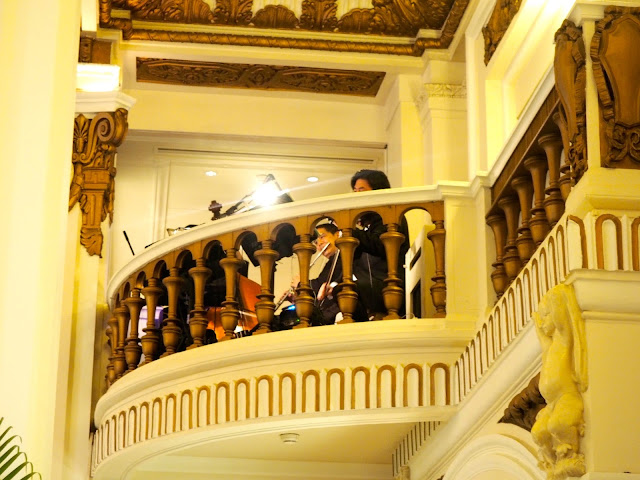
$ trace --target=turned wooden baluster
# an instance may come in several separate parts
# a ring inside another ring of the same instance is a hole
[[[256,314],[259,326],[255,333],[260,334],[267,333],[272,331],[270,326],[274,317],[275,308],[273,291],[274,277],[274,266],[275,262],[278,257],[278,252],[272,249],[273,241],[268,239],[262,241],[262,248],[254,253],[260,265],[261,277],[261,292],[257,296],[259,300],[256,304]]]
[[[107,383],[107,387],[109,387],[114,383],[117,378],[114,365],[114,361],[116,356],[116,352],[118,331],[118,322],[116,317],[112,314],[108,322],[106,333],[109,339],[109,344],[111,352],[109,358],[109,362],[107,366],[107,372],[106,377]]]
[[[521,224],[517,231],[518,235],[516,242],[518,253],[523,264],[525,264],[534,253],[536,247],[531,234],[529,226],[533,192],[533,188],[530,176],[519,176],[512,180],[511,185],[517,192],[520,204],[521,216]]]
[[[308,234],[304,234],[300,235],[300,242],[293,246],[293,252],[297,255],[299,264],[300,280],[299,285],[296,289],[296,312],[301,322],[293,328],[304,328],[309,326],[310,318],[312,314],[314,304],[313,291],[310,285],[309,276],[310,263],[312,255],[316,250],[310,240],[311,236]]]
[[[565,159],[559,170],[560,175],[558,181],[558,186],[560,190],[562,198],[565,202],[568,197],[574,183],[571,171],[571,166],[568,154],[568,149],[570,145],[570,141],[566,137],[567,125],[558,111],[553,116],[554,121],[560,130],[562,137]]]
[[[238,303],[236,299],[236,291],[237,273],[239,268],[242,264],[242,260],[237,258],[237,250],[234,248],[230,248],[226,251],[227,256],[220,260],[219,264],[224,270],[226,285],[226,289],[225,300],[222,304],[223,308],[221,314],[221,322],[225,332],[225,336],[218,341],[226,341],[234,338],[234,332],[238,324],[239,316]]]
[[[189,327],[193,342],[187,349],[195,348],[203,346],[207,327],[208,321],[204,307],[204,296],[205,284],[212,272],[206,265],[205,258],[198,258],[196,261],[196,266],[191,268],[188,272],[193,279],[194,285],[194,308],[190,313]]]
[[[129,310],[130,320],[130,326],[129,335],[126,340],[126,344],[124,348],[125,355],[128,371],[132,371],[137,368],[141,358],[142,350],[139,344],[138,331],[139,333],[139,322],[140,312],[145,303],[145,302],[140,296],[140,289],[136,288],[131,291],[131,296],[122,301]]]
[[[400,248],[406,236],[398,231],[399,227],[397,223],[391,223],[387,225],[387,231],[379,236],[384,246],[386,254],[388,270],[388,277],[384,280],[385,286],[382,291],[384,304],[388,312],[384,319],[387,320],[400,318],[398,312],[402,307],[404,299],[404,291],[401,286],[402,282],[398,275],[398,260]]]
[[[141,339],[142,352],[144,355],[144,364],[150,363],[158,358],[161,335],[161,329],[157,328],[155,322],[156,309],[160,297],[164,290],[159,285],[159,279],[151,277],[148,281],[148,286],[142,289],[142,293],[145,297],[147,309],[147,326],[142,330],[145,334]]]
[[[181,321],[177,315],[177,310],[180,291],[183,284],[183,280],[179,275],[179,267],[171,267],[169,270],[169,276],[163,279],[163,283],[167,289],[168,299],[168,312],[167,317],[163,322],[162,331],[162,335],[166,351],[160,356],[163,357],[176,353],[182,335]]]
[[[353,323],[353,315],[356,309],[358,298],[353,279],[353,261],[355,249],[360,244],[359,240],[354,237],[352,228],[346,228],[342,230],[342,237],[335,241],[336,246],[339,248],[343,270],[343,276],[342,281],[339,285],[339,292],[337,295],[338,304],[344,318],[337,323]]]
[[[507,234],[507,228],[506,221],[503,215],[499,214],[494,214],[486,217],[486,222],[492,230],[494,236],[496,251],[496,261],[491,265],[495,268],[491,275],[491,278],[493,286],[498,298],[502,296],[508,284],[508,278],[505,271],[503,260]]]
[[[438,219],[433,219],[436,228],[428,232],[427,236],[434,246],[434,252],[435,274],[432,278],[433,283],[430,289],[435,310],[434,317],[446,317],[446,286],[445,263],[445,238],[446,232],[444,228],[444,220]]]
[[[114,357],[114,370],[116,378],[117,379],[121,378],[126,369],[125,349],[125,337],[128,331],[129,317],[129,309],[124,305],[122,304],[115,309],[114,310],[114,314],[117,320],[117,340],[116,353]]]
[[[539,156],[532,156],[524,161],[524,166],[530,173],[533,181],[534,195],[534,207],[531,211],[532,217],[529,222],[529,226],[534,242],[538,245],[542,242],[550,230],[544,206],[547,163],[546,158]]]
[[[503,211],[505,215],[507,226],[507,240],[503,260],[505,270],[510,282],[516,277],[522,266],[520,258],[516,245],[517,230],[518,226],[519,206],[519,200],[514,196],[508,196],[498,200],[498,205]]]
[[[546,215],[551,227],[555,225],[563,215],[565,207],[564,200],[559,185],[561,152],[563,147],[561,136],[554,134],[549,134],[539,137],[538,142],[545,152],[549,171],[549,186],[545,191],[546,197],[543,203]]]

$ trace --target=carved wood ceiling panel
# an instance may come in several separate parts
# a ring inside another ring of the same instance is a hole
[[[340,94],[375,97],[385,76],[385,72],[375,72],[311,68],[301,67],[240,64],[142,58],[136,58],[136,81],[145,82],[182,85],[242,88]]]
[[[125,40],[137,40],[200,43],[243,46],[253,46],[419,56],[428,48],[446,48],[451,42],[470,0],[293,0],[271,4],[272,0],[174,0],[99,0],[100,27],[121,29]],[[229,33],[231,29],[237,29],[237,33]]]

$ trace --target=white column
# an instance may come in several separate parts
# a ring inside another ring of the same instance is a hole
[[[424,162],[422,146],[422,131],[415,102],[419,87],[419,76],[399,75],[390,92],[385,106],[385,110],[388,138],[388,157],[387,162],[389,179],[392,187],[424,185],[425,181],[424,172]]]
[[[1,63],[4,74],[0,76],[0,143],[2,147],[2,173],[0,179],[0,223],[3,232],[0,238],[0,303],[2,310],[0,321],[0,413],[22,438],[22,447],[42,477],[55,480],[62,478],[63,451],[68,390],[69,347],[71,320],[62,314],[65,249],[75,88],[75,74],[80,26],[80,2],[76,0],[23,1],[17,2],[2,2],[0,6],[0,48],[3,53]]]

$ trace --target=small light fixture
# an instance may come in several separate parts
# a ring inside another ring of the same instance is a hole
[[[280,434],[280,438],[283,443],[288,444],[294,444],[298,442],[299,435],[296,433],[282,433],[284,434]]]
[[[205,172],[205,175],[211,177],[215,176],[218,174],[215,171],[209,170]]]
[[[319,178],[315,176],[309,176],[308,178],[307,176],[307,181],[311,183],[315,183],[316,182],[320,179]]]

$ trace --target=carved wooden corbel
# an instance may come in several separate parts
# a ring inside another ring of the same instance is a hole
[[[555,86],[560,99],[559,118],[558,125],[560,129],[566,157],[570,165],[571,177],[574,184],[581,178],[587,168],[586,107],[586,73],[585,64],[586,56],[582,30],[569,20],[565,20],[555,35],[555,53],[554,62]]]
[[[605,17],[597,23],[591,46],[590,54],[593,62],[593,70],[600,106],[600,123],[601,161],[603,166],[614,168],[629,168],[640,169],[640,85],[637,80],[640,69],[640,58],[637,51],[640,40],[640,8],[608,7],[605,11]]]
[[[528,386],[512,399],[505,411],[503,416],[498,423],[509,423],[520,427],[528,431],[531,431],[539,411],[546,406],[546,402],[539,390],[539,380],[540,376],[538,373],[530,382]]]
[[[108,216],[111,224],[113,213],[116,169],[114,165],[116,149],[123,141],[128,129],[127,118],[128,112],[121,108],[114,112],[100,113],[90,120],[81,114],[76,117],[74,124],[74,134],[72,160],[73,170],[70,188],[69,211],[78,203],[82,212],[81,244],[85,247],[90,255],[101,255],[103,240],[101,224]]]
[[[496,4],[486,26],[482,30],[484,38],[485,48],[484,63],[487,65],[507,30],[511,22],[519,10],[522,0],[497,0]]]

